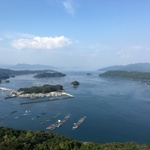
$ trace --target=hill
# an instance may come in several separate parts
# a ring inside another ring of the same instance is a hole
[[[20,130],[11,129],[11,128],[0,127],[0,150],[150,150],[150,147],[146,145],[141,145],[133,142],[123,143],[113,143],[99,144],[88,142],[79,142],[75,140],[73,140],[67,137],[59,135],[60,134],[55,134],[42,131],[38,131],[34,132],[30,131]]]
[[[108,71],[100,74],[99,76],[104,77],[110,77],[115,78],[113,77],[118,78],[126,78],[136,80],[142,81],[146,81],[148,84],[150,81],[150,72],[141,72],[131,71],[133,72],[119,70],[116,70],[112,71]]]
[[[150,72],[150,63],[134,63],[136,64],[131,64],[123,66],[121,65],[112,66],[99,69],[99,71],[107,71],[118,70],[131,71],[146,72]]]
[[[55,72],[57,71],[49,70],[17,70],[5,69],[1,69],[0,67],[0,80],[3,79],[7,79],[12,76],[21,75],[32,74],[36,74],[48,72]]]
[[[33,77],[37,78],[41,78],[54,77],[63,77],[67,75],[60,72],[44,72],[46,73],[41,73],[34,76]]]
[[[11,66],[7,67],[8,69],[21,70],[46,70],[53,69],[57,69],[57,67],[47,65],[35,64],[30,65],[32,64],[18,64]]]

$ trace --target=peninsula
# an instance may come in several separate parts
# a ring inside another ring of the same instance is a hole
[[[116,71],[108,71],[104,73],[98,75],[102,77],[107,77],[120,78],[124,78],[136,80],[145,81],[150,81],[150,73],[148,72],[143,72],[131,71],[133,72],[118,70],[114,70]]]
[[[1,87],[0,88],[3,92],[4,96],[5,99],[17,97],[24,98],[39,98],[46,97],[50,99],[48,100],[55,100],[60,99],[73,98],[73,95],[70,94],[63,91],[63,86],[61,85],[52,85],[46,84],[42,86],[35,86],[28,88],[21,88],[17,91],[14,90]],[[38,102],[42,102],[45,100],[39,101],[35,101]],[[5,92],[6,90],[6,94],[5,96]],[[9,95],[8,93],[9,90]],[[53,98],[56,97],[58,98]]]
[[[18,75],[22,75],[35,74],[44,73],[49,72],[53,73],[51,72],[57,72],[53,70],[17,70],[5,69],[1,69],[0,67],[0,80],[8,79],[10,77],[14,77]]]

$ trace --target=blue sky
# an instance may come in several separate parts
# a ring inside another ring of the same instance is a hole
[[[148,0],[74,0],[0,0],[0,7],[0,64],[15,64],[19,63],[36,64],[41,64],[64,67],[77,67],[87,69],[96,69],[113,65],[125,65],[131,63],[146,62],[150,62],[150,1]]]

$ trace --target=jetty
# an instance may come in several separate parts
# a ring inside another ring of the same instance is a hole
[[[43,99],[39,100],[35,100],[23,102],[20,103],[20,105],[28,104],[37,103],[50,101],[61,100],[73,98],[74,97],[68,97],[70,96],[66,97],[56,97],[44,99],[42,100]]]

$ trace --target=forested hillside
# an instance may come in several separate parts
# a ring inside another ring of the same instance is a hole
[[[129,143],[113,143],[99,144],[88,142],[79,142],[71,139],[67,137],[56,134],[41,131],[31,132],[33,131],[17,130],[8,128],[0,127],[0,150],[150,150],[150,147],[146,145],[142,145],[131,142]]]
[[[145,81],[143,80],[148,81],[149,80],[150,82],[150,73],[146,72],[135,72],[137,71],[132,72],[117,70],[113,71],[108,71],[99,75],[99,76],[106,77],[110,77],[125,78],[137,80],[140,80]]]

